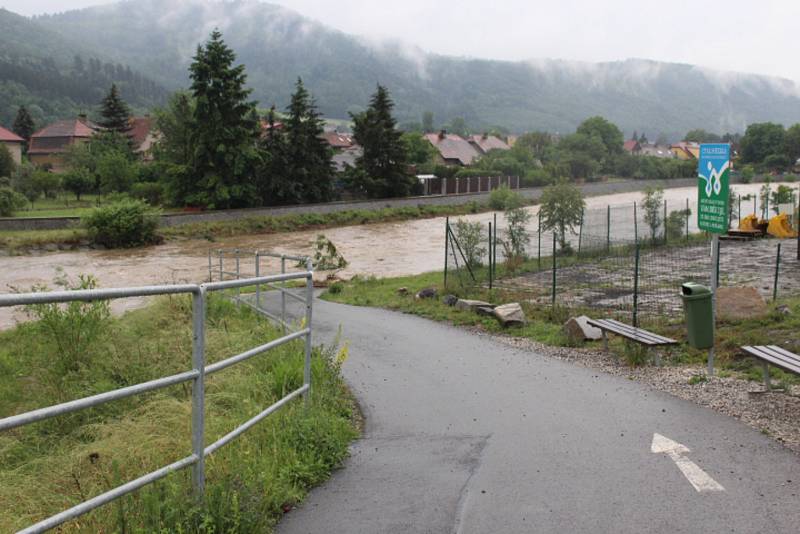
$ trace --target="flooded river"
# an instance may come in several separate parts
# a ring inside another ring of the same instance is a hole
[[[309,254],[318,231],[301,231],[278,234],[240,236],[212,242],[201,239],[169,242],[163,245],[134,250],[53,252],[36,255],[0,257],[0,287],[2,291],[25,290],[36,284],[50,284],[60,268],[71,278],[81,274],[94,274],[102,287],[136,286],[169,283],[206,281],[208,274],[208,248],[238,248],[244,250],[258,249],[287,254]],[[427,219],[327,229],[323,231],[350,263],[339,275],[345,278],[358,274],[373,274],[377,276],[395,276],[415,274],[439,269],[443,266],[444,218]],[[643,193],[637,192],[590,197],[586,199],[587,210],[605,210],[606,206],[626,206],[614,208],[614,213],[632,211],[632,203],[641,201]],[[696,188],[677,188],[664,191],[670,210],[679,209],[687,200],[696,198]],[[614,224],[615,238],[632,237],[632,224]],[[13,324],[14,318],[10,310],[0,309],[0,329]],[[757,193],[761,184],[734,185],[737,194]],[[463,217],[471,221],[490,222],[496,214],[490,212]],[[497,213],[498,221],[504,227],[502,213]],[[537,205],[529,208],[536,219]],[[742,213],[752,213],[752,200],[748,209]],[[265,268],[261,274],[273,274]]]

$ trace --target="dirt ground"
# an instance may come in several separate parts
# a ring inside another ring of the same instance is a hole
[[[682,313],[682,303],[679,295],[681,283],[692,281],[704,284],[710,284],[711,256],[708,244],[682,247],[664,247],[643,251],[640,257],[638,297],[638,308],[642,314],[673,316]],[[722,241],[720,257],[720,278],[722,286],[753,286],[768,301],[772,301],[778,243],[782,244],[778,283],[778,298],[800,294],[800,264],[797,259],[797,240],[760,239],[748,242]],[[628,250],[621,254],[583,260],[580,264],[558,268],[556,279],[557,303],[565,306],[598,308],[625,311],[632,310],[634,295],[635,254]],[[498,286],[509,289],[527,291],[531,296],[530,300],[539,303],[550,303],[552,287],[552,269],[543,265],[544,270],[499,281]]]

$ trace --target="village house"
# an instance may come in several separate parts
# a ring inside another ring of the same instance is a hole
[[[682,141],[671,145],[670,149],[677,158],[681,160],[695,160],[699,158],[700,145],[698,143]]]
[[[438,133],[431,133],[425,134],[425,138],[437,149],[437,162],[441,164],[450,165],[466,166],[471,165],[474,161],[480,157],[480,153],[470,142],[459,136],[454,134],[449,134],[444,130]]]
[[[65,168],[64,156],[70,147],[76,144],[84,142],[94,135],[100,128],[83,116],[77,119],[63,120],[49,125],[34,133],[31,137],[28,155],[31,162],[38,166],[49,168],[54,172],[63,172]]]
[[[22,148],[25,140],[9,130],[0,126],[0,144],[5,145],[11,154],[12,158],[16,165],[20,165],[22,160]]]
[[[484,133],[483,135],[472,135],[468,140],[481,154],[485,154],[492,150],[510,150],[510,146],[498,137]]]
[[[148,162],[153,160],[152,148],[158,139],[157,133],[154,129],[154,120],[148,116],[143,117],[134,117],[129,120],[130,128],[128,132],[134,152],[140,157],[142,161]]]
[[[675,154],[671,151],[669,146],[663,145],[645,143],[640,145],[640,155],[647,156],[669,159],[675,158]]]
[[[628,153],[632,155],[639,155],[642,149],[642,146],[638,140],[632,139],[624,142],[623,146],[623,150]]]

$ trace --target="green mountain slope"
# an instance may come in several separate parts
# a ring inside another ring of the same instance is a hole
[[[144,110],[164,101],[168,93],[166,89],[124,64],[111,62],[94,48],[50,30],[37,22],[0,8],[0,124],[10,126],[20,104],[27,106],[39,126],[59,118],[74,116],[80,112],[89,112],[97,105],[112,83],[117,83],[124,98],[137,110]]]
[[[187,86],[186,68],[198,43],[204,40],[213,28],[218,27],[247,67],[255,98],[264,106],[286,106],[293,81],[301,75],[327,117],[340,118],[365,106],[377,82],[390,87],[400,121],[419,121],[424,110],[434,111],[437,124],[461,116],[477,131],[497,124],[515,131],[538,129],[560,132],[572,131],[583,118],[599,114],[607,117],[627,131],[645,132],[653,139],[660,133],[676,138],[698,126],[715,132],[742,131],[749,122],[770,120],[785,123],[800,122],[800,90],[794,82],[760,76],[716,72],[686,65],[637,60],[592,64],[558,61],[514,62],[444,57],[397,45],[375,45],[324,26],[284,8],[254,0],[211,2],[207,0],[135,0],[36,18],[36,22],[57,33],[132,66],[170,88]]]

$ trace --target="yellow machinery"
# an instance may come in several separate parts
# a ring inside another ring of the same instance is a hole
[[[746,232],[755,232],[760,231],[759,224],[759,220],[756,214],[751,214],[741,219],[739,225],[739,230]]]
[[[797,233],[792,227],[788,214],[784,213],[773,217],[770,221],[767,229],[767,233],[775,237],[782,238],[794,238],[799,237]]]

